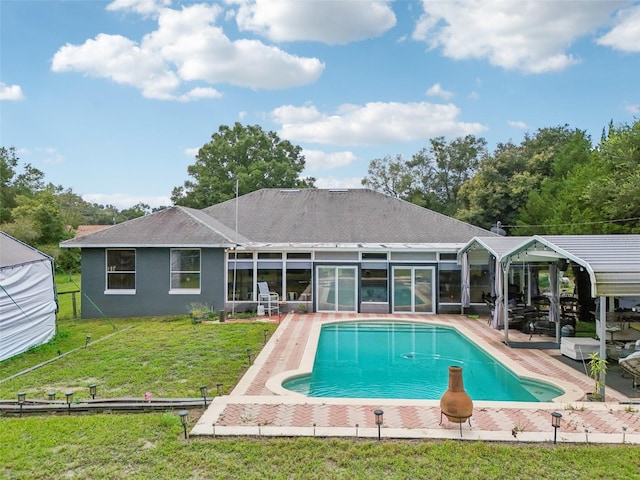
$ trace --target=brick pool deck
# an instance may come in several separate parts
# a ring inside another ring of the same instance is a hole
[[[381,433],[382,438],[429,439],[452,439],[523,442],[551,442],[554,434],[551,424],[551,412],[557,411],[564,415],[556,437],[559,443],[625,443],[640,444],[640,399],[630,398],[608,387],[606,402],[596,403],[582,401],[593,384],[589,377],[557,360],[559,350],[511,348],[504,344],[504,332],[489,328],[486,319],[471,319],[461,315],[425,315],[317,314],[299,315],[290,313],[284,317],[278,328],[232,392],[214,399],[191,431],[191,435],[240,436],[287,436],[350,437],[378,438],[378,431],[373,410],[380,408],[385,412]],[[461,425],[441,419],[439,400],[412,400],[312,398],[282,389],[281,383],[284,378],[311,371],[321,325],[328,322],[362,320],[387,319],[424,322],[453,326],[519,374],[553,383],[563,388],[565,394],[551,402],[540,403],[475,401],[471,422]],[[515,342],[528,342],[529,336],[510,329],[509,340]]]

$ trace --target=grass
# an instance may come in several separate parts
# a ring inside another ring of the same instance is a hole
[[[46,391],[74,391],[76,401],[88,397],[88,384],[98,384],[100,397],[143,397],[145,392],[151,392],[154,397],[199,397],[199,386],[207,385],[212,389],[219,381],[227,389],[236,383],[248,367],[247,348],[256,354],[261,349],[266,329],[270,335],[275,329],[275,325],[262,323],[229,323],[213,325],[195,324],[186,316],[181,317],[105,320],[62,320],[58,322],[58,332],[53,341],[0,364],[0,380],[34,365],[58,357],[58,353],[77,350],[25,375],[0,383],[0,398],[13,398],[16,391],[25,391],[28,397],[46,398]],[[89,347],[84,349],[87,335],[91,335]]]
[[[70,416],[0,417],[0,478],[13,479],[191,479],[198,478],[243,479],[400,479],[419,478],[442,479],[588,479],[595,478],[620,479],[639,478],[640,460],[635,446],[507,444],[454,441],[377,441],[350,439],[287,438],[183,438],[181,425],[175,412],[162,413]],[[76,320],[67,311],[61,312],[57,336],[53,341],[0,364],[0,379],[57,356],[59,352],[76,351],[32,372],[0,384],[0,398],[15,398],[16,391],[26,391],[29,397],[45,398],[47,389],[76,389],[74,399],[87,398],[89,383],[98,383],[98,396],[141,396],[149,390],[157,397],[198,397],[198,386],[224,382],[226,392],[239,380],[247,367],[246,349],[251,348],[257,355],[264,339],[264,330],[273,331],[276,325],[257,323],[193,324],[187,316],[137,319]],[[189,422],[193,424],[201,412],[192,409]],[[92,344],[85,348],[86,335],[91,335]]]
[[[366,479],[374,478],[399,479],[429,478],[434,479],[580,479],[606,478],[610,480],[638,478],[638,455],[636,446],[562,446],[514,445],[444,441],[383,441],[304,438],[293,439],[283,438],[184,439],[177,415],[155,413],[140,415],[104,415],[10,419],[0,420],[0,478],[16,479],[89,478],[97,480],[106,479]]]
[[[81,282],[80,274],[68,274],[56,274],[55,278],[56,288],[58,293],[59,313],[58,318],[73,318],[72,301],[74,294],[76,301],[76,310],[78,317],[80,314],[80,308],[82,299],[80,293],[70,293],[79,290],[80,290]]]

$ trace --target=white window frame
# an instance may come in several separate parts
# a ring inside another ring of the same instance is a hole
[[[170,287],[169,294],[201,294],[202,278],[202,252],[200,248],[170,248],[169,265],[169,283]],[[198,251],[198,271],[191,271],[173,270],[173,254],[178,251]],[[191,288],[173,287],[173,274],[186,274],[184,273],[198,274],[199,278],[199,284],[198,288]]]
[[[104,293],[108,295],[132,295],[136,294],[137,276],[137,250],[134,248],[107,248],[105,251],[105,289]],[[134,271],[124,270],[115,270],[116,266],[108,266],[109,251],[134,251]],[[118,273],[120,274],[125,273],[134,275],[134,289],[121,289],[109,288],[109,273]]]

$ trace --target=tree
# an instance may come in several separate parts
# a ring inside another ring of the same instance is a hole
[[[170,197],[175,204],[197,208],[203,208],[233,198],[236,193],[236,180],[238,184],[238,194],[242,195],[263,188],[297,188],[314,187],[315,178],[299,178],[306,164],[301,147],[295,146],[288,141],[280,139],[275,132],[264,132],[260,126],[244,126],[236,122],[233,127],[220,126],[218,132],[212,135],[212,140],[201,148],[196,157],[196,162],[188,167],[188,175],[194,179],[185,181],[183,186],[174,188]]]
[[[591,174],[582,196],[581,203],[585,209],[585,219],[595,223],[590,228],[600,233],[640,233],[640,203],[638,199],[640,195],[640,119],[631,125],[624,124],[616,127],[610,126],[609,134],[600,144],[593,157],[594,162],[590,165],[587,174]]]
[[[584,131],[576,130],[566,142],[559,148],[555,152],[550,175],[542,179],[539,188],[530,192],[526,203],[520,210],[518,215],[517,224],[522,226],[513,229],[514,234],[527,235],[533,233],[558,234],[566,234],[589,233],[582,229],[581,224],[584,219],[585,206],[580,198],[586,186],[585,180],[590,179],[583,174],[591,169],[585,170],[592,160],[592,150],[591,139]],[[592,170],[588,175],[594,175]]]
[[[518,221],[521,210],[527,203],[531,194],[539,190],[544,180],[553,175],[554,164],[559,154],[574,137],[583,133],[577,130],[570,130],[568,125],[539,129],[533,136],[528,134],[520,145],[515,146],[512,142],[498,145],[494,153],[480,162],[476,175],[461,187],[459,193],[459,208],[455,214],[456,218],[486,228],[492,227],[499,220],[503,225],[515,225]],[[529,230],[528,234],[538,233]]]
[[[53,244],[69,237],[69,230],[65,224],[53,188],[48,188],[30,197],[25,195],[17,195],[17,205],[12,211],[13,222],[4,224],[3,228],[18,239],[36,245],[47,244]]]
[[[381,159],[375,159],[370,162],[368,169],[368,176],[361,181],[362,185],[373,190],[380,192],[395,198],[403,199],[407,199],[410,195],[414,187],[414,173],[404,160],[401,155],[397,155],[394,159],[388,155]]]
[[[458,209],[458,197],[459,191],[463,184],[471,179],[477,168],[481,159],[486,156],[486,139],[468,135],[464,137],[459,137],[448,143],[443,136],[431,139],[429,148],[424,148],[414,155],[408,166],[414,170],[419,183],[412,195],[412,201],[423,206],[447,215],[453,215]]]
[[[22,173],[17,173],[19,160],[14,147],[6,148],[0,146],[0,223],[8,222],[12,219],[11,211],[17,204],[17,196],[22,195],[31,196],[36,193],[43,190],[46,186],[44,182],[44,173],[28,164],[25,164]]]

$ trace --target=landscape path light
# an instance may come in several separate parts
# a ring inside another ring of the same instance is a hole
[[[71,408],[71,404],[74,393],[73,391],[67,391],[65,394],[66,398],[66,402],[68,406],[68,413],[70,416]]]
[[[19,416],[22,417],[22,412],[23,406],[25,402],[26,398],[26,393],[24,392],[19,392],[17,395],[19,407],[20,407],[20,411]]]
[[[96,384],[93,384],[89,385],[89,392],[93,400],[95,398],[97,391],[97,386]]]
[[[220,396],[222,395],[222,391],[223,383],[218,382],[216,385],[217,391],[217,395]]]
[[[557,440],[557,431],[560,426],[562,415],[561,413],[555,411],[551,413],[552,419],[552,426],[554,429],[554,444],[556,444]]]
[[[384,413],[382,409],[377,409],[373,412],[375,416],[375,422],[378,428],[378,441],[380,441],[381,437],[381,427],[383,423],[383,415]]]
[[[181,410],[179,413],[180,420],[183,427],[184,433],[184,438],[187,439],[188,437],[187,433],[188,415],[189,412],[186,410]]]
[[[55,391],[52,390],[47,392],[49,402],[50,401],[54,401],[56,397],[56,391]]]
[[[201,386],[199,387],[201,395],[203,399],[205,408],[207,407],[207,392],[208,388],[205,384],[205,386]]]

